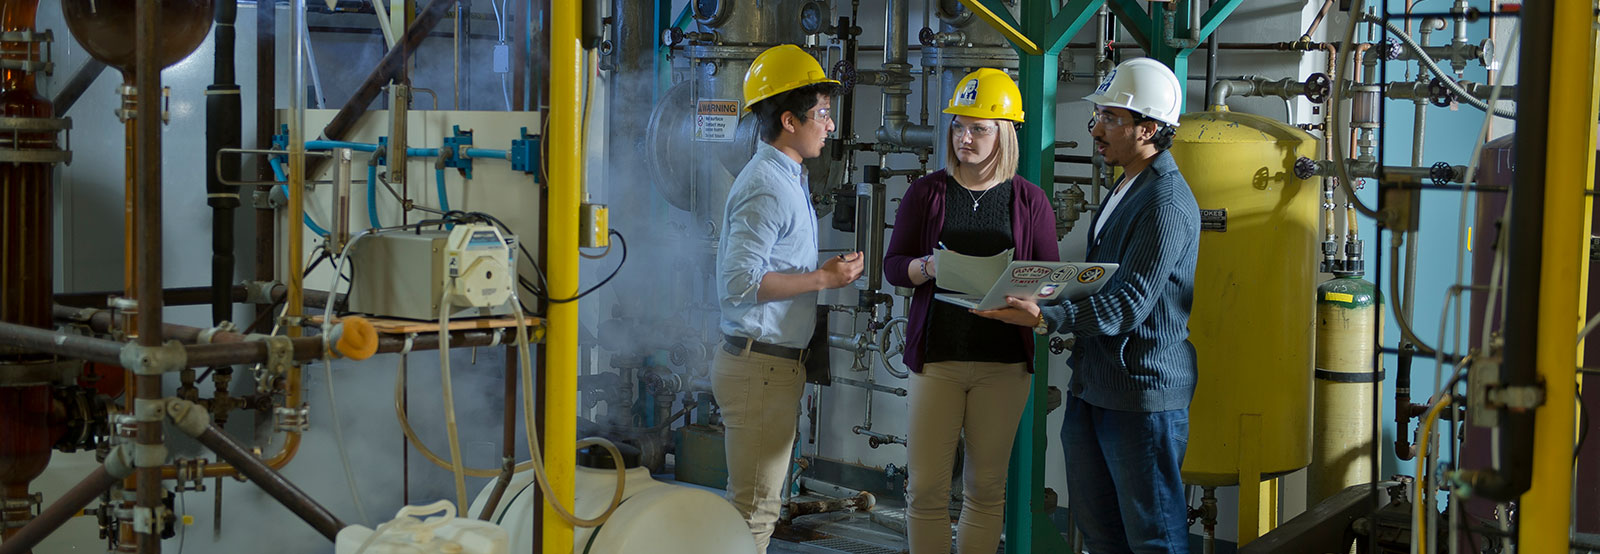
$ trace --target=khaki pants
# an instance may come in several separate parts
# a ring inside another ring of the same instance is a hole
[[[938,362],[924,365],[922,372],[910,376],[908,456],[909,466],[907,501],[908,536],[911,554],[949,554],[951,543],[948,509],[952,474],[957,442],[964,439],[963,503],[956,535],[958,554],[991,554],[997,551],[1002,532],[1006,482],[1010,452],[1032,380],[1023,363]]]
[[[712,388],[723,418],[728,472],[727,498],[745,519],[755,539],[758,553],[765,553],[781,509],[781,491],[791,460],[799,409],[799,400],[804,388],[804,370],[800,362],[754,352],[733,355],[719,346],[712,365]]]

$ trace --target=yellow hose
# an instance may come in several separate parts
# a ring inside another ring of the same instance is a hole
[[[576,527],[597,527],[605,522],[621,504],[625,486],[626,472],[620,452],[612,442],[603,438],[593,437],[577,441],[575,449],[590,445],[599,445],[607,450],[611,456],[616,470],[617,484],[612,498],[606,510],[598,517],[591,519],[578,518],[568,509],[560,504],[560,499],[554,495],[546,474],[535,427],[532,384],[533,380],[525,321],[521,316],[519,297],[513,288],[511,303],[517,307],[517,345],[519,352],[523,394],[525,429],[534,466],[534,478],[546,500],[559,517]]]
[[[409,443],[426,459],[444,469],[454,469],[452,464],[432,451],[416,434],[410,423],[403,401],[403,393],[406,381],[405,373],[401,372],[396,382],[395,393],[395,401],[396,413],[402,430]],[[466,476],[485,478],[491,478],[498,477],[503,470],[497,468],[481,469],[481,468],[464,467],[463,471]],[[513,468],[514,473],[532,469],[533,461],[524,461]]]
[[[608,440],[596,437],[581,440],[576,443],[576,449],[596,444],[606,449],[616,463],[617,486],[607,509],[598,517],[591,519],[578,518],[567,508],[559,503],[552,494],[544,467],[537,435],[534,431],[531,357],[528,348],[529,341],[525,320],[517,309],[517,344],[521,371],[525,428],[532,459],[518,464],[513,469],[514,473],[533,469],[536,483],[559,517],[577,527],[596,527],[604,523],[621,504],[626,478],[626,472],[620,451]],[[461,475],[491,479],[500,475],[501,470],[464,467],[458,454],[458,442],[452,441],[454,460],[446,460],[435,453],[419,438],[410,423],[403,401],[406,378],[405,372],[399,372],[395,390],[396,414],[402,431],[408,441],[424,458],[441,467],[457,473],[458,482]],[[446,383],[444,392],[446,400],[447,422],[452,439],[457,435],[449,387]],[[448,313],[441,316],[441,352],[448,352]],[[441,359],[441,372],[448,374],[447,361]],[[520,306],[517,294],[513,293],[512,306]],[[464,498],[464,484],[457,494]]]
[[[1450,405],[1453,400],[1453,396],[1447,394],[1434,404],[1425,415],[1422,422],[1418,444],[1418,454],[1416,458],[1417,475],[1416,486],[1415,519],[1414,527],[1417,534],[1416,551],[1420,553],[1427,553],[1426,546],[1427,533],[1426,526],[1425,509],[1431,509],[1426,506],[1426,500],[1427,482],[1425,477],[1428,464],[1428,446],[1431,441],[1433,423],[1437,420],[1442,409]]]

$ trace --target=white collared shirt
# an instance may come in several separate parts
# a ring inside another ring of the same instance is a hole
[[[1138,175],[1129,176],[1125,175],[1123,180],[1119,184],[1117,188],[1109,198],[1104,203],[1099,215],[1096,219],[1091,237],[1091,241],[1097,241],[1101,230],[1110,216],[1123,198],[1131,188],[1133,182],[1137,179]]]

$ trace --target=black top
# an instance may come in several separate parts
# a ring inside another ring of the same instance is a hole
[[[947,249],[963,254],[977,256],[996,255],[1015,246],[1011,222],[1014,191],[1010,178],[984,192],[973,192],[963,187],[952,178],[947,177],[944,222],[939,239]],[[1013,325],[971,314],[966,308],[935,300],[931,305],[925,362],[964,361],[1011,363],[1026,362],[1028,354],[1020,336]]]

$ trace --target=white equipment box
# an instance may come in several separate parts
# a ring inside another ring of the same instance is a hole
[[[451,230],[398,231],[363,237],[350,255],[352,271],[349,304],[349,311],[377,316],[421,320],[439,320],[441,299],[451,303],[451,319],[513,314],[508,301],[515,285],[516,238],[503,236],[494,226],[458,224]]]

